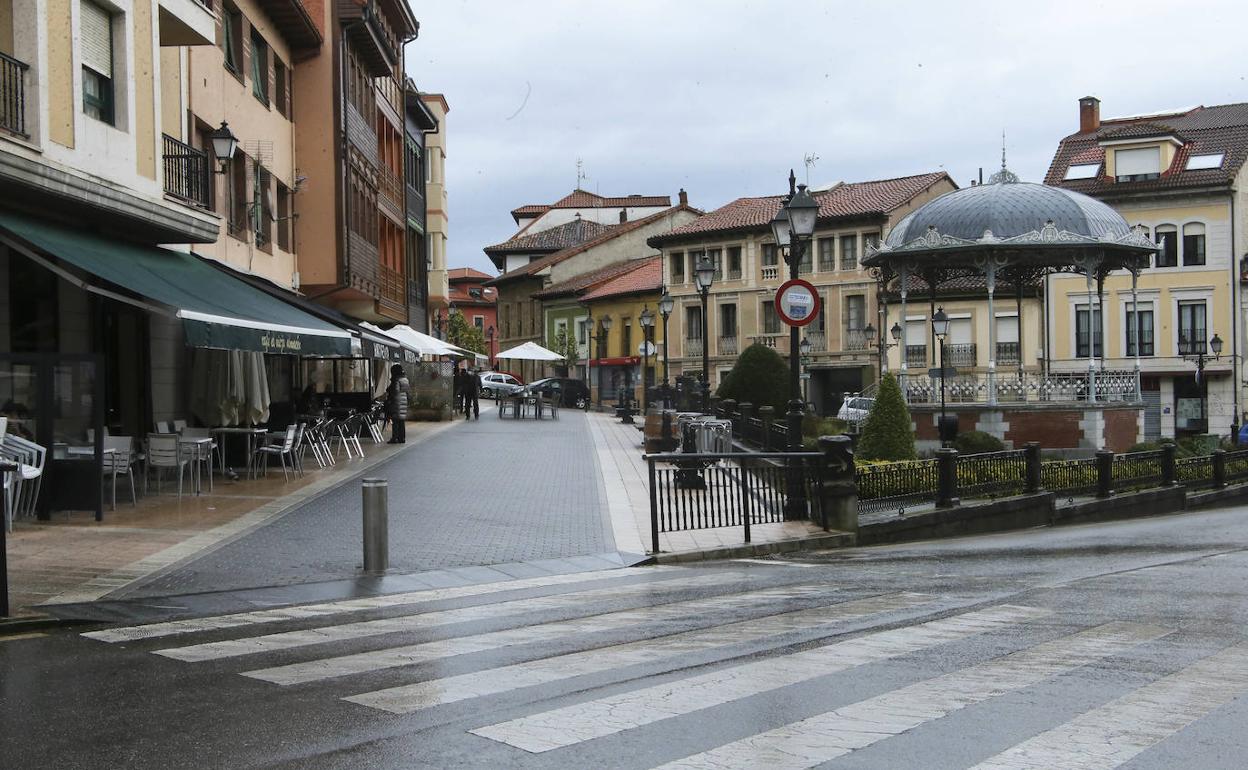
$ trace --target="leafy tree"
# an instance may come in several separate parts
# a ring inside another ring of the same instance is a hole
[[[468,323],[462,312],[458,310],[453,310],[448,318],[447,341],[456,346],[481,354],[487,354],[486,342],[482,330],[473,324]]]
[[[561,326],[556,333],[552,349],[556,353],[564,357],[563,361],[556,364],[556,368],[562,370],[562,376],[569,376],[569,372],[573,370],[578,362],[579,348],[574,335],[570,334],[567,326]]]
[[[776,409],[777,419],[786,412],[789,398],[788,367],[785,361],[774,349],[757,343],[749,346],[741,353],[733,367],[718,389],[717,394],[721,399],[733,399],[739,402],[749,402],[757,407],[769,405]]]
[[[862,435],[856,449],[856,456],[866,460],[888,460],[892,461],[916,459],[915,442],[910,416],[898,384],[892,373],[884,373],[873,405],[862,429]]]

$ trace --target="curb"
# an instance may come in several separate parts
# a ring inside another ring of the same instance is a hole
[[[674,564],[723,559],[742,558],[807,550],[818,550],[834,548],[851,547],[856,544],[856,534],[839,532],[825,535],[768,542],[699,550],[653,554],[649,563],[660,564]]]
[[[9,636],[23,635],[27,633],[62,629],[70,626],[89,625],[88,621],[58,618],[50,615],[35,615],[37,616],[0,618],[0,641]]]

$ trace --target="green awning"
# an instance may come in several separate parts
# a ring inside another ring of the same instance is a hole
[[[304,355],[351,355],[351,334],[223,272],[193,254],[157,247],[132,244],[5,212],[0,212],[0,233],[13,247],[30,254],[43,253],[112,284],[111,297],[126,291],[168,307],[170,313],[182,319],[186,340],[190,346]],[[99,291],[99,287],[85,286],[87,290]]]

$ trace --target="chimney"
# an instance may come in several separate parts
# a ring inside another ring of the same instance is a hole
[[[678,192],[679,205],[684,206],[688,206],[688,196],[686,191],[682,188]]]
[[[628,221],[627,208],[622,208],[619,213],[619,222],[622,224]]]
[[[1080,114],[1080,133],[1088,133],[1097,131],[1101,125],[1100,116],[1100,100],[1093,96],[1085,96],[1079,100]]]

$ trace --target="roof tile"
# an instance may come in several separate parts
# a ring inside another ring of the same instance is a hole
[[[624,260],[576,276],[533,293],[533,298],[546,299],[577,294],[586,289],[596,286],[604,281],[611,279],[635,269],[639,260]]]
[[[554,251],[574,246],[601,235],[614,227],[578,218],[571,222],[529,234],[518,235],[502,243],[487,247],[483,250],[488,254],[494,253]]]
[[[662,258],[657,256],[641,260],[635,260],[636,266],[631,270],[606,281],[582,296],[581,301],[588,301],[645,292],[657,292],[663,287]]]

